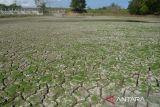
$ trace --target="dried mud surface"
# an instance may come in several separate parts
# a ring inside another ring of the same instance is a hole
[[[0,19],[0,106],[3,107],[76,107],[108,107],[112,106],[117,107],[160,107],[160,30],[160,23],[154,19],[138,19],[142,21],[126,21],[129,20],[135,20],[130,18],[125,20],[123,17],[123,21],[115,21],[111,18],[103,17],[92,18],[88,17],[83,18],[59,18],[47,16],[45,17],[9,18],[5,19]],[[144,102],[139,102],[125,103],[117,102],[113,105],[106,101],[106,97],[113,95],[123,97],[138,96],[146,98]],[[151,23],[143,23],[147,21]]]

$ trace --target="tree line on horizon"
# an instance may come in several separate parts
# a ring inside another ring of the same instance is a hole
[[[0,10],[6,10],[19,9],[23,7],[17,5],[14,3],[8,6],[4,5],[5,4],[0,4]]]
[[[128,8],[130,14],[140,15],[153,14],[157,15],[158,14],[159,16],[160,12],[160,0],[130,0]],[[72,0],[70,5],[71,9],[74,12],[81,13],[88,12],[86,11],[87,9],[86,10],[87,3],[86,5],[86,0]],[[44,12],[46,7],[46,2],[43,0],[35,0],[35,3],[38,8],[40,8],[40,10]],[[102,10],[109,9],[117,9],[121,10],[123,8],[117,4],[113,3],[109,6],[107,6],[100,8],[99,9],[99,10],[102,9],[100,10],[104,9]],[[15,2],[14,4],[12,4],[8,6],[1,4],[0,5],[0,9],[14,9],[21,8],[21,6],[17,6]]]
[[[131,14],[140,15],[153,14],[157,15],[160,14],[160,0],[131,0],[129,3],[128,9],[130,13]],[[87,12],[85,11],[86,7],[86,0],[72,0],[71,5],[72,10],[76,12]],[[99,8],[102,9],[112,9],[110,8],[115,9],[113,8],[118,9],[120,9],[118,10],[123,9],[120,6],[114,3],[113,2],[110,6]]]

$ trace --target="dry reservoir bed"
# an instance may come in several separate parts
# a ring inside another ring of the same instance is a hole
[[[108,107],[112,106],[117,107],[160,107],[160,20],[155,18],[132,18],[130,17],[126,18],[122,17],[118,18],[114,17],[73,17],[59,18],[47,16],[43,17],[33,17],[0,19],[0,107],[9,107],[13,106],[20,107],[86,107]],[[145,101],[138,101],[122,102],[118,101],[113,104],[105,100],[108,96],[123,97],[143,97]]]

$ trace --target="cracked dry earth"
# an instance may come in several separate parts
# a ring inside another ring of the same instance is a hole
[[[101,20],[107,18],[103,17],[98,19],[100,17],[94,18],[87,17],[81,18],[58,18],[46,16],[44,17],[34,17],[16,18],[0,19],[0,96],[0,107],[113,107],[160,107],[160,22],[125,22],[124,17],[122,21],[106,20]],[[105,100],[107,96],[113,96],[120,97],[132,97],[137,96],[144,97],[145,101],[141,102],[132,102],[128,103],[121,102],[117,102],[113,105]],[[156,19],[153,18],[147,20],[152,21]]]

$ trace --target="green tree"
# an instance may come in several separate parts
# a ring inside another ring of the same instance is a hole
[[[150,12],[148,7],[145,3],[140,9],[140,14],[144,14],[142,15],[146,14],[149,14]]]
[[[133,14],[160,14],[160,0],[131,0],[128,7],[130,13]]]
[[[0,4],[0,10],[8,9],[7,8],[7,6],[2,4]]]
[[[86,0],[72,0],[70,7],[71,7],[73,11],[81,13],[87,11],[85,10],[86,6]]]
[[[130,13],[133,14],[140,14],[140,10],[142,6],[144,1],[142,0],[134,0],[130,1],[128,8]]]
[[[146,0],[145,3],[149,8],[151,14],[154,14],[159,13],[160,15],[160,0]]]

